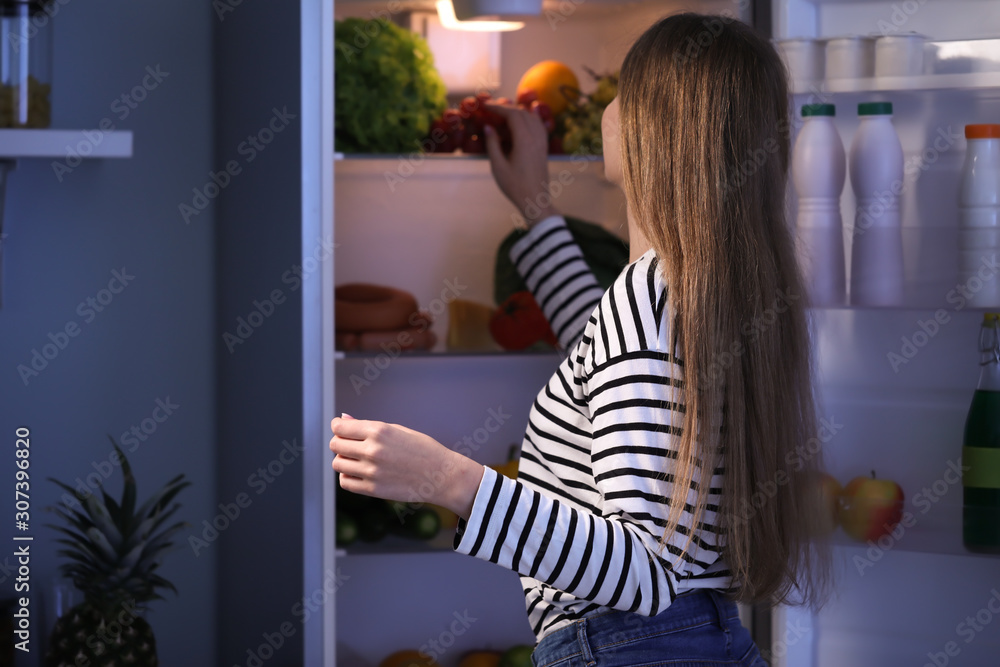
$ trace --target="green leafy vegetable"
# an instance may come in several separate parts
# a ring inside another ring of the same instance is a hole
[[[446,88],[434,65],[433,57],[425,40],[416,34],[380,18],[372,19],[348,18],[335,23],[335,149],[342,152],[392,153],[419,150],[420,141],[428,135],[431,123],[446,107]]]

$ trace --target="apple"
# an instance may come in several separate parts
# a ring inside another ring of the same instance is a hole
[[[902,518],[904,495],[900,486],[894,481],[883,479],[877,479],[873,470],[870,477],[859,476],[853,479],[845,486],[841,494],[841,505],[838,516],[839,522],[846,533],[854,539],[863,542],[875,540],[884,535],[889,534]]]

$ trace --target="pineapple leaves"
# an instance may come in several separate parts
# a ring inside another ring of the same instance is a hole
[[[166,550],[174,544],[171,539],[188,524],[180,521],[164,529],[167,522],[182,507],[177,503],[171,504],[183,488],[191,485],[181,474],[173,478],[158,490],[137,509],[137,484],[131,465],[114,439],[110,438],[120,465],[124,481],[121,497],[117,500],[108,494],[101,483],[96,484],[100,494],[83,489],[76,489],[55,479],[48,478],[65,491],[60,502],[45,509],[59,516],[64,525],[47,525],[62,536],[54,541],[63,546],[57,553],[65,559],[58,569],[83,592],[88,602],[98,604],[102,607],[123,599],[133,598],[139,603],[162,598],[157,589],[169,589],[176,594],[177,590],[170,582],[155,573]]]
[[[55,513],[82,532],[86,532],[86,529],[95,525],[88,518],[78,511],[70,509],[65,509],[59,506],[53,506],[46,509]]]
[[[113,438],[109,435],[111,442],[121,461],[121,466],[124,482],[121,507],[124,519],[129,521],[132,519],[135,507],[137,490],[137,484],[129,462],[120,448]]]
[[[190,482],[183,481],[184,474],[181,474],[169,481],[164,487],[145,502],[136,513],[138,517],[153,516],[167,506],[180,490],[187,486],[190,486]]]
[[[85,500],[84,504],[87,511],[94,523],[93,527],[87,530],[88,535],[95,533],[100,534],[109,549],[114,550],[121,546],[123,537],[111,517],[106,507],[91,493]]]

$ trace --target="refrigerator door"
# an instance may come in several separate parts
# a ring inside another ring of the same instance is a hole
[[[958,279],[958,184],[966,149],[965,124],[1000,122],[1000,47],[1000,3],[979,1],[839,2],[831,0],[779,0],[771,3],[775,39],[805,38],[819,40],[856,35],[875,36],[872,58],[862,76],[829,78],[828,73],[841,64],[826,42],[824,78],[794,81],[793,109],[801,126],[800,106],[813,102],[835,103],[837,128],[848,147],[858,125],[858,103],[889,100],[893,105],[893,122],[904,149],[904,178],[899,185],[904,259],[902,302],[887,308],[842,307],[813,310],[813,319],[820,416],[834,425],[834,436],[821,448],[828,470],[841,484],[872,473],[897,482],[904,489],[904,520],[893,532],[875,541],[855,542],[840,529],[833,533],[836,589],[828,604],[818,612],[791,606],[776,610],[769,657],[772,665],[825,667],[907,665],[996,665],[1000,647],[1000,558],[967,553],[962,544],[961,448],[964,422],[979,375],[977,339],[984,306],[973,307],[969,296],[983,285]],[[841,200],[847,267],[850,263],[856,200],[848,182]],[[900,35],[916,32],[926,39],[919,67],[905,56]],[[996,268],[984,267],[982,281],[998,281]],[[797,202],[789,196],[793,221]]]

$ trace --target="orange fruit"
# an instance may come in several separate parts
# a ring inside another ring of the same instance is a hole
[[[465,655],[459,663],[459,667],[496,667],[500,664],[501,655],[499,652],[487,651],[474,651]]]
[[[385,658],[378,667],[439,667],[438,664],[427,656],[415,650],[402,650],[394,653]]]
[[[537,63],[528,69],[522,77],[517,88],[518,97],[525,91],[531,90],[535,92],[539,100],[548,104],[554,117],[565,110],[570,100],[577,99],[579,92],[579,82],[576,76],[568,66],[560,62],[548,60]]]

